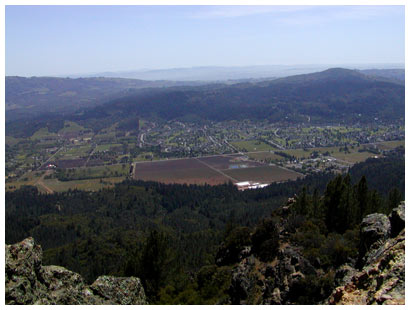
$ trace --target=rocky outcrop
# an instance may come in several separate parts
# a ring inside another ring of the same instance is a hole
[[[300,292],[300,283],[306,276],[318,274],[315,268],[300,254],[299,249],[289,244],[282,247],[278,252],[276,259],[270,262],[262,262],[253,255],[243,259],[233,270],[231,284],[229,291],[232,304],[256,304],[275,305],[292,304],[291,300]]]
[[[391,229],[391,225],[389,219],[386,215],[382,214],[375,213],[367,216],[362,220],[360,227],[360,241],[359,252],[358,267],[361,268],[365,264],[368,257],[372,255],[372,253],[378,249],[378,247],[390,237]]]
[[[323,304],[344,304],[348,305],[375,304],[404,304],[405,298],[405,255],[404,202],[388,216],[381,214],[370,214],[363,219],[360,228],[360,242],[359,255],[357,262],[353,259],[338,268],[328,282],[320,282],[329,286],[320,288],[322,296],[313,302]],[[229,293],[231,304],[287,305],[307,302],[300,298],[309,289],[307,286],[316,279],[325,279],[326,275],[320,267],[320,261],[317,265],[314,261],[306,259],[302,254],[301,248],[289,241],[288,233],[283,223],[281,223],[279,229],[280,246],[273,260],[266,262],[258,258],[249,246],[243,247],[243,251],[238,251],[237,260],[233,268]],[[289,207],[287,206],[278,211],[285,223]],[[329,298],[325,299],[335,286],[335,288]]]
[[[36,244],[33,238],[27,238],[21,242],[13,245],[6,245],[5,253],[6,259],[5,290],[6,304],[62,304],[69,305],[92,304],[115,304],[130,305],[147,304],[144,290],[139,279],[134,277],[123,278],[108,276],[101,276],[92,285],[86,285],[82,277],[78,274],[59,266],[42,266],[42,251],[40,246]]]
[[[361,246],[366,247],[367,251],[359,258],[359,265],[357,270],[349,270],[337,288],[333,292],[326,303],[331,304],[351,305],[352,304],[363,305],[367,304],[390,305],[404,305],[405,301],[405,238],[404,219],[405,217],[404,202],[399,207],[393,210],[386,222],[386,216],[374,215],[369,215],[363,221],[361,227]]]

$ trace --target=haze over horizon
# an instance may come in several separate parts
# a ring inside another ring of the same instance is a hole
[[[204,67],[235,67],[239,69],[244,67],[281,66],[315,66],[323,68],[330,64],[341,66],[365,66],[371,64],[404,64],[404,6],[6,6],[6,75],[33,76],[57,76],[90,75],[94,73],[181,69]]]

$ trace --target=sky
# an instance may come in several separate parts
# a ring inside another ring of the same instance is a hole
[[[5,9],[5,29],[6,75],[35,76],[45,76],[94,73],[98,72],[207,66],[297,65],[310,64],[369,64],[404,63],[405,53],[405,27],[404,6],[186,6],[13,6],[7,5]]]

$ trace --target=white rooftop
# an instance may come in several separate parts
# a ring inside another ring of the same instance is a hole
[[[250,184],[250,182],[246,181],[244,182],[240,182],[235,184],[235,185],[240,186],[249,186]]]

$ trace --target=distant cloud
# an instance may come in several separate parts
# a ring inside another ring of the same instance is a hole
[[[292,12],[304,10],[307,7],[301,6],[258,6],[238,5],[233,6],[221,6],[199,7],[202,9],[194,11],[190,16],[191,18],[198,19],[230,18],[240,17],[247,16],[264,14],[271,13],[279,13]]]
[[[353,5],[349,6],[334,6],[318,7],[307,10],[302,14],[285,15],[276,19],[277,22],[288,25],[295,25],[299,26],[304,25],[315,25],[338,21],[369,20],[383,16],[400,16],[404,17],[404,6],[356,6]]]
[[[246,6],[237,5],[233,6],[203,6],[195,7],[195,10],[189,13],[189,17],[193,19],[207,19],[234,18],[265,14],[270,14],[278,23],[290,25],[301,25],[320,24],[330,22],[336,20],[365,20],[375,18],[379,16],[394,15],[400,15],[404,16],[404,6],[379,6],[375,5],[357,6],[353,5],[347,6],[317,6],[313,5],[307,6],[280,6],[276,5],[268,6]]]

